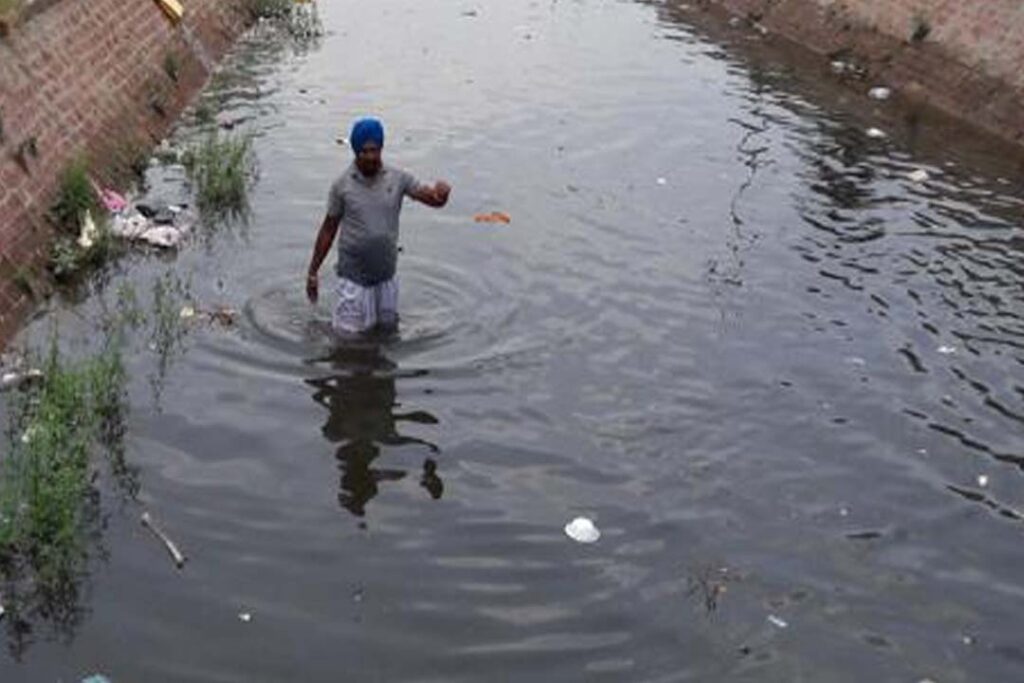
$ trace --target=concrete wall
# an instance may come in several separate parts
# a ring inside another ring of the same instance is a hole
[[[1015,88],[1024,89],[1024,3],[1020,0],[816,0],[826,9],[839,9],[884,33],[901,40],[908,40],[919,22],[924,21],[931,29],[925,41],[939,44],[965,65],[978,68],[988,75],[1002,79]]]
[[[28,6],[16,24],[0,41],[0,333],[1,340],[29,303],[25,275],[41,272],[53,230],[45,219],[65,167],[80,154],[86,155],[98,181],[116,184],[117,170],[164,135],[178,113],[203,84],[208,74],[192,46],[201,45],[213,60],[223,54],[244,26],[243,16],[232,0],[183,0],[185,21],[173,25],[154,0],[37,0]],[[177,80],[170,76],[168,64],[177,65]]]
[[[1020,146],[1024,146],[1024,0],[688,0],[702,8],[723,10],[746,18],[809,49],[826,56],[839,55],[864,67],[873,84],[892,86],[898,97],[915,104],[926,103]],[[930,28],[924,40],[911,39],[921,21]]]

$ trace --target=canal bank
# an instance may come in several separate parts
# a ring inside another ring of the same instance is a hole
[[[152,147],[164,136],[182,110],[208,79],[212,67],[248,23],[243,3],[214,0],[187,0],[182,5],[144,0],[27,0],[5,4],[0,41],[0,340],[11,335],[45,285],[45,266],[54,229],[47,218],[63,173],[77,159],[87,159],[94,181],[115,185],[122,184],[126,170],[145,162]]]
[[[948,0],[701,0],[691,3],[671,1],[666,6],[696,16],[700,10],[738,18],[757,31],[780,35],[830,59],[836,68],[867,82],[864,87],[885,86],[892,90],[895,97],[910,105],[929,105],[1019,146],[1024,142],[1024,7],[1014,0],[955,2]]]

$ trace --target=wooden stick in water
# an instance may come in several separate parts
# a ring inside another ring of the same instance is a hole
[[[177,568],[181,569],[184,565],[186,561],[186,557],[181,552],[170,538],[158,527],[154,523],[148,512],[144,512],[141,517],[141,523],[151,531],[164,545],[168,552],[171,556]]]

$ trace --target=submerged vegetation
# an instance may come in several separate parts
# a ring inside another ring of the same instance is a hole
[[[78,156],[67,168],[61,177],[57,198],[51,210],[51,214],[58,228],[66,232],[76,233],[82,217],[85,212],[98,213],[99,207],[99,200],[96,195],[89,177],[88,164],[84,157]]]
[[[250,182],[255,177],[256,169],[250,138],[242,136],[221,136],[214,130],[201,142],[190,147],[184,154],[182,159],[188,179],[193,187],[198,207],[203,214],[209,216],[233,216],[244,215],[248,208],[248,190]]]
[[[37,369],[31,380],[3,398],[8,422],[6,445],[0,461],[0,577],[3,581],[4,604],[14,625],[12,647],[21,648],[17,634],[30,631],[33,617],[42,618],[58,629],[71,629],[81,613],[81,586],[102,531],[98,475],[105,470],[116,490],[133,499],[139,490],[138,472],[125,455],[129,376],[124,360],[135,336],[156,354],[157,373],[149,378],[156,389],[164,380],[172,355],[182,344],[186,329],[179,312],[189,287],[171,271],[154,281],[150,310],[144,310],[131,284],[120,285],[113,306],[100,299],[99,340],[88,353],[71,355],[60,345],[57,334],[52,332],[46,352],[26,352],[21,365]]]
[[[88,270],[102,265],[115,255],[117,245],[109,230],[106,219],[90,178],[87,163],[82,156],[71,163],[62,176],[57,198],[52,207],[50,214],[58,229],[58,234],[51,246],[49,267],[55,279],[61,282],[69,282]]]
[[[269,21],[289,35],[293,39],[300,41],[309,41],[317,39],[323,35],[323,27],[319,16],[317,4],[314,0],[299,1],[293,0],[245,0],[245,7],[253,21]]]
[[[15,394],[8,404],[9,423],[7,452],[0,466],[0,555],[9,569],[21,563],[31,570],[37,589],[49,598],[72,590],[88,556],[86,540],[95,516],[95,498],[90,471],[90,457],[96,450],[119,453],[115,445],[122,437],[125,412],[125,373],[122,359],[120,334],[110,335],[95,355],[75,362],[63,359],[55,336],[42,364],[42,377],[37,383]]]

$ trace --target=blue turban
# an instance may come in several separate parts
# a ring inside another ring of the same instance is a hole
[[[380,121],[374,118],[364,118],[357,121],[353,126],[350,136],[350,142],[354,152],[358,154],[367,142],[375,142],[382,149],[384,140],[384,130]]]

